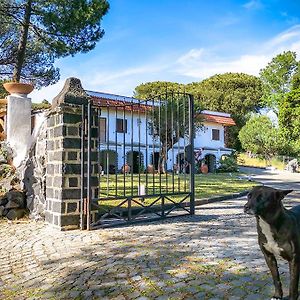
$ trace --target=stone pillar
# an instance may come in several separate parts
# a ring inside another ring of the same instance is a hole
[[[14,164],[17,168],[25,157],[31,144],[31,98],[26,97],[26,95],[19,94],[16,94],[8,96],[7,111],[7,141],[9,142],[15,153]]]
[[[81,190],[82,181],[81,174],[81,134],[80,130],[82,122],[82,104],[86,104],[91,100],[82,88],[79,79],[72,78],[67,80],[62,92],[54,99],[52,111],[48,118],[47,135],[47,152],[48,156],[46,168],[46,222],[63,230],[66,230],[79,228],[80,222],[80,212]],[[97,139],[93,139],[92,144],[92,196],[96,197],[98,188],[97,165]],[[95,137],[98,134],[93,128]]]

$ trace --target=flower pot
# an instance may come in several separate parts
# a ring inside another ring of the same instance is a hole
[[[123,174],[127,174],[130,173],[130,166],[127,164],[125,164],[122,168],[122,172]]]
[[[2,106],[6,106],[7,104],[7,99],[0,99],[0,108]]]
[[[205,164],[203,164],[200,169],[203,174],[207,174],[208,172],[208,166]]]
[[[155,173],[155,169],[153,165],[152,166],[151,164],[147,166],[147,173],[154,174]]]
[[[0,132],[0,141],[4,141],[6,138],[6,134],[4,132]]]
[[[3,84],[3,86],[7,92],[8,92],[12,95],[13,94],[18,94],[27,95],[32,92],[34,88],[33,85],[25,83],[11,82],[7,82]]]

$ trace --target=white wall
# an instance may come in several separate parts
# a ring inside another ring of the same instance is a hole
[[[131,143],[132,139],[135,143],[140,142],[140,144],[146,144],[146,129],[148,133],[148,144],[152,144],[153,138],[150,134],[149,126],[147,129],[145,114],[141,113],[139,114],[134,111],[132,119],[131,112],[125,111],[125,119],[127,119],[127,133],[125,133],[125,143]],[[216,148],[225,147],[224,140],[224,126],[220,124],[214,123],[210,123],[204,122],[204,129],[200,130],[197,130],[196,135],[194,142],[196,148],[209,147]],[[109,129],[109,141],[115,142],[116,138],[116,118],[123,119],[123,111],[118,111],[116,116],[115,108],[110,109],[109,118],[107,110],[102,109],[101,116],[106,118],[107,125],[107,129]],[[220,140],[216,141],[212,139],[212,129],[216,129],[220,130]],[[117,143],[123,143],[124,133],[117,133]],[[179,142],[180,146],[184,145],[184,140],[181,138]],[[154,141],[157,145],[159,141]],[[186,139],[185,144],[189,143]],[[137,121],[140,119],[140,122]]]
[[[159,142],[153,139],[153,135],[150,135],[150,131],[147,127],[145,115],[146,114],[134,112],[132,117],[130,111],[125,111],[125,118],[127,121],[127,133],[116,133],[116,118],[124,119],[123,110],[117,111],[112,107],[109,112],[105,109],[101,109],[101,116],[106,118],[107,137],[109,137],[110,144],[108,149],[118,152],[118,169],[120,170],[126,161],[127,152],[133,151],[139,151],[143,153],[143,162],[146,167],[146,163],[151,164],[151,157],[153,150],[152,146],[154,143],[154,152],[159,152]],[[204,129],[196,131],[195,140],[194,139],[195,148],[214,148],[214,150],[205,150],[201,153],[203,158],[206,154],[214,154],[218,161],[223,154],[229,154],[229,151],[221,151],[220,148],[225,148],[224,139],[224,126],[220,124],[204,122]],[[172,169],[174,164],[176,163],[176,156],[180,153],[184,153],[184,146],[188,145],[189,143],[188,139],[181,138],[174,146],[174,151],[170,150],[168,153],[168,160],[167,165],[168,169]],[[220,140],[212,140],[212,129],[218,129],[220,132]],[[100,146],[100,150],[107,150],[107,143],[105,142]],[[124,141],[124,134],[125,136],[125,156],[124,153],[124,149],[123,145]],[[132,139],[134,144],[131,148],[131,143]],[[148,157],[148,161],[146,161],[146,152]],[[115,142],[117,140],[117,147],[116,149]],[[148,138],[146,135],[146,129],[148,133]],[[147,151],[146,150],[146,143],[148,144]],[[138,145],[139,142],[140,148]]]
[[[152,142],[152,137],[149,133],[149,128],[145,128],[147,127],[145,115],[141,113],[139,114],[135,112],[131,117],[131,112],[125,111],[125,118],[127,121],[127,133],[122,133],[116,132],[116,118],[123,119],[123,110],[116,111],[113,107],[109,112],[105,109],[101,109],[101,117],[106,118],[107,137],[109,141],[114,142],[117,140],[117,143],[123,143],[125,134],[125,143],[131,143],[131,140],[136,143],[140,142],[140,144],[146,144],[146,130],[148,130],[148,144]]]
[[[220,124],[214,123],[204,123],[204,130],[200,130],[196,133],[196,137],[194,141],[195,147],[196,148],[210,147],[215,148],[223,148],[225,147],[224,138],[224,126]],[[218,141],[212,139],[212,129],[216,129],[220,130],[220,140]]]

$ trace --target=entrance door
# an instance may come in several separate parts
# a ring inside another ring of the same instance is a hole
[[[208,168],[208,172],[215,172],[216,168],[216,159],[215,155],[211,154],[207,154],[209,155],[205,155],[205,163],[207,164]]]
[[[159,160],[159,152],[154,152],[152,155],[152,163],[153,165],[155,170],[158,170]]]
[[[135,174],[136,174],[142,171],[143,165],[143,156],[141,152],[137,151],[129,151],[127,155],[127,161],[128,165],[132,168],[132,172]]]

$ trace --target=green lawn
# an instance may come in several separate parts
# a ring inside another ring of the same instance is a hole
[[[106,174],[100,178],[100,185],[99,194],[100,198],[107,200],[100,200],[98,203],[105,208],[113,207],[121,204],[123,200],[122,196],[134,196],[138,195],[138,185],[145,185],[146,194],[152,194],[157,195],[169,193],[183,193],[189,191],[189,175],[176,175],[168,174],[168,177],[164,174],[147,175],[141,174],[140,179],[138,175],[126,175],[118,174],[117,176],[113,175],[106,176]],[[195,199],[202,199],[227,195],[244,191],[250,189],[255,183],[245,180],[239,179],[240,174],[216,173],[218,174],[195,174]],[[133,197],[132,206],[138,206],[140,202],[144,205],[148,205],[160,196],[148,197],[144,199],[137,197]],[[183,196],[174,195],[169,197],[171,200],[165,199],[165,203],[171,203],[173,201],[177,202],[181,200]],[[127,207],[127,201],[121,207]],[[121,198],[116,201],[116,196]],[[158,200],[157,204],[161,204]]]
[[[268,162],[264,159],[258,157],[256,158],[251,158],[245,153],[240,153],[238,156],[238,164],[242,166],[258,167],[262,167],[263,168],[269,166],[275,167],[276,168],[283,171],[286,164],[281,160],[277,158],[273,158]]]

